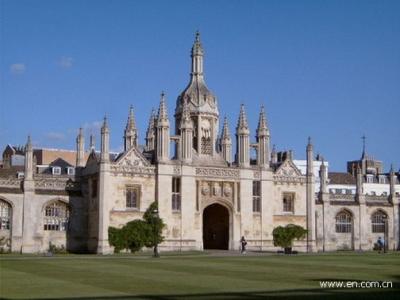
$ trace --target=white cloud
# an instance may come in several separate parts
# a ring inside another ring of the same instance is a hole
[[[99,132],[102,125],[102,121],[94,121],[92,122],[87,122],[82,125],[84,126],[82,126],[85,131],[89,133],[95,133]]]
[[[64,133],[56,132],[49,132],[45,134],[45,138],[50,141],[61,141],[65,140],[66,137]]]
[[[67,69],[72,67],[74,59],[71,57],[63,56],[59,59],[58,64],[61,68]]]
[[[26,71],[26,67],[25,64],[21,63],[15,63],[10,66],[10,72],[13,74],[22,74]]]

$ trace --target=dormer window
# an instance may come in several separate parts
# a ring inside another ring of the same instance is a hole
[[[379,178],[379,183],[381,184],[385,184],[386,183],[386,179],[384,175],[380,175]]]
[[[67,174],[70,175],[75,175],[75,168],[73,167],[67,167]]]
[[[55,175],[61,175],[61,167],[54,166],[56,167],[52,167],[52,174]]]
[[[368,182],[366,183],[373,183],[373,175],[367,175],[366,181]]]

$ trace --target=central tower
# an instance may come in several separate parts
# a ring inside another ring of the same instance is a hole
[[[196,32],[195,40],[191,52],[191,56],[192,62],[191,67],[190,82],[183,92],[178,97],[175,112],[175,122],[176,134],[180,135],[180,127],[183,110],[188,110],[193,126],[193,148],[198,155],[203,156],[212,156],[216,153],[217,137],[219,125],[219,114],[217,104],[217,100],[213,93],[207,87],[204,80],[203,66],[204,50],[200,41],[200,33]]]

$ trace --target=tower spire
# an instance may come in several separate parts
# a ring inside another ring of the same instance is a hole
[[[263,104],[261,107],[256,137],[257,141],[257,164],[261,167],[269,167],[270,149],[270,144],[269,131],[267,125],[265,110]]]
[[[240,129],[247,129],[248,131],[248,124],[246,115],[244,107],[244,104],[241,104],[240,112],[239,117],[237,128]]]
[[[200,35],[199,31],[196,31],[194,45],[193,43],[191,55],[192,59],[192,77],[198,77],[203,76],[203,60],[204,52],[200,39]]]
[[[129,113],[126,127],[124,133],[124,150],[127,151],[133,147],[137,147],[137,130],[134,117],[133,107],[131,104],[129,111]]]
[[[103,124],[101,128],[101,163],[108,163],[109,161],[109,133],[110,135],[108,124],[107,117],[105,114]]]
[[[156,147],[157,149],[157,161],[167,161],[169,158],[170,136],[169,129],[169,123],[165,98],[165,94],[163,91],[161,94],[160,104],[158,112],[157,127],[157,135],[156,133],[157,141]]]
[[[161,92],[161,96],[160,103],[158,113],[158,122],[167,120],[168,122],[168,114],[166,104],[165,95],[164,91]]]
[[[222,155],[226,162],[231,163],[232,161],[232,143],[231,136],[228,123],[227,117],[225,115],[222,131],[220,140],[220,144]]]
[[[237,142],[236,160],[239,166],[248,167],[250,163],[250,144],[249,135],[250,133],[248,125],[247,119],[244,108],[244,106],[242,103],[240,110],[239,118],[238,123],[236,130]]]
[[[261,107],[259,119],[257,131],[258,131],[258,133],[262,130],[268,130],[268,128],[267,123],[265,109],[263,104]]]
[[[225,115],[224,120],[223,126],[222,130],[221,139],[225,139],[229,138],[230,140],[230,132],[227,118]]]
[[[76,139],[76,145],[77,149],[76,156],[76,166],[79,167],[84,167],[85,163],[84,156],[85,158],[84,147],[84,139],[83,128],[81,127],[80,126],[78,135]]]
[[[360,158],[364,159],[366,156],[366,138],[365,133],[361,138],[363,142],[363,146],[362,157]]]
[[[157,122],[157,115],[155,109],[153,108],[150,115],[148,126],[146,133],[146,150],[149,151],[154,150],[155,146],[155,138]]]

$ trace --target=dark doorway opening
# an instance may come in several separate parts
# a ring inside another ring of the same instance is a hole
[[[203,216],[203,245],[204,249],[221,249],[228,250],[229,236],[229,214],[228,209],[223,206],[219,204],[212,204],[204,209]]]

